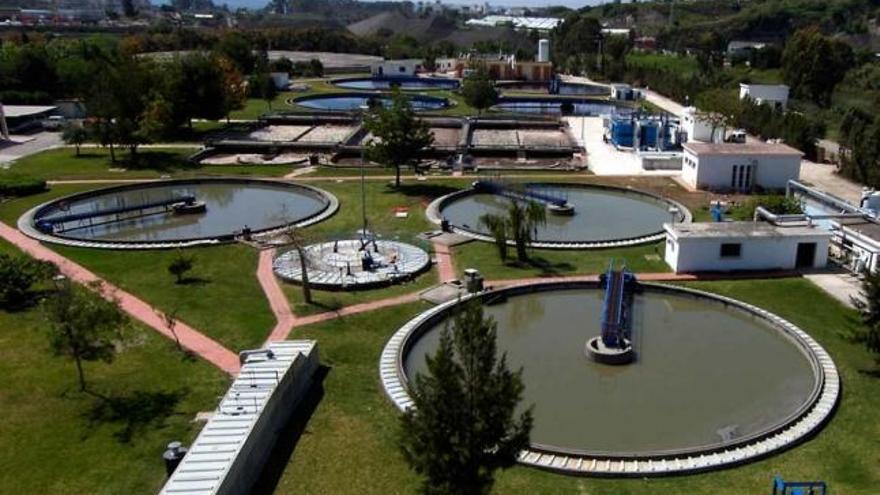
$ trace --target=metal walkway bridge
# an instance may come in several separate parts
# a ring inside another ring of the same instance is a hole
[[[625,266],[618,270],[614,270],[613,261],[609,265],[608,270],[600,278],[600,286],[605,289],[601,318],[601,338],[604,345],[610,348],[623,348],[630,337],[628,322],[630,299],[636,280],[635,275],[627,270]]]
[[[512,199],[523,200],[532,200],[560,207],[568,205],[567,198],[561,195],[555,195],[548,192],[539,191],[526,185],[521,187],[503,183],[498,181],[480,180],[473,183],[473,188],[478,191],[501,195]]]
[[[182,204],[191,205],[195,203],[196,199],[194,195],[182,195],[171,198],[130,205],[121,205],[110,208],[96,209],[88,212],[74,213],[58,216],[41,218],[36,221],[37,228],[44,232],[53,232],[56,226],[62,226],[67,223],[74,222],[81,222],[97,218],[106,217],[132,212],[139,212],[145,215],[147,211],[159,208],[166,212],[172,205],[184,203]]]

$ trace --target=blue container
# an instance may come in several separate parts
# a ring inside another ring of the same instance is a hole
[[[635,122],[631,120],[612,120],[611,125],[611,141],[615,146],[624,147],[634,147],[635,129]]]
[[[639,127],[639,144],[640,148],[655,148],[658,146],[659,126],[659,122],[651,121],[641,121]]]

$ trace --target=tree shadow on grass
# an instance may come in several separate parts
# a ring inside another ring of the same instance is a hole
[[[322,364],[315,373],[311,387],[296,408],[290,419],[283,429],[277,433],[277,440],[258,480],[250,493],[254,495],[270,494],[274,493],[279,481],[287,467],[298,443],[302,435],[311,433],[307,430],[308,423],[317,408],[325,393],[323,383],[331,368]]]
[[[444,184],[430,183],[405,183],[398,187],[387,187],[383,193],[390,194],[398,193],[410,197],[426,197],[432,199],[446,195],[461,190],[459,188]]]
[[[95,427],[105,424],[115,424],[120,428],[112,434],[120,443],[128,443],[137,435],[152,427],[162,427],[170,416],[174,415],[176,407],[188,391],[182,388],[177,390],[152,392],[148,391],[135,391],[129,394],[104,396],[92,393],[97,399],[86,415],[86,419],[91,427]]]
[[[506,265],[514,268],[523,269],[535,268],[540,270],[540,275],[549,276],[574,272],[575,266],[568,262],[552,262],[544,258],[536,256],[532,256],[525,262],[515,261],[507,261]]]
[[[177,153],[162,151],[151,151],[139,151],[133,159],[130,154],[125,154],[117,159],[117,164],[123,166],[129,170],[151,170],[159,172],[172,172],[182,170],[193,170],[198,168],[198,165],[190,162],[184,157]]]

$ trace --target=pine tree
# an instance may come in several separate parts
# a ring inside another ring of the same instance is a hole
[[[421,493],[436,495],[482,495],[490,492],[496,470],[512,467],[520,451],[528,446],[532,420],[531,408],[517,413],[524,389],[520,372],[508,371],[505,354],[498,357],[496,345],[496,323],[490,318],[485,318],[479,301],[468,303],[455,317],[452,326],[442,330],[438,351],[427,359],[428,374],[417,374],[411,391],[414,405],[403,414],[401,448],[405,459],[416,472],[424,476]]]
[[[367,143],[366,154],[367,158],[375,162],[395,167],[396,177],[395,186],[400,187],[401,168],[405,166],[413,166],[418,163],[418,155],[423,149],[432,145],[434,138],[427,124],[416,118],[415,113],[407,98],[398,89],[394,89],[392,96],[392,105],[387,109],[382,104],[374,105],[366,116],[364,122],[364,128],[376,138]]]
[[[880,273],[870,273],[865,276],[862,286],[861,299],[853,298],[853,303],[860,314],[864,329],[857,335],[857,339],[863,342],[868,350],[875,354],[877,360],[880,361]]]

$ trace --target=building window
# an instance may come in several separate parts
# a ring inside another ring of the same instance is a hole
[[[741,256],[741,249],[742,245],[739,243],[722,243],[720,247],[720,258],[737,258]]]
[[[732,190],[737,188],[737,182],[739,167],[737,164],[732,167],[731,186]]]

